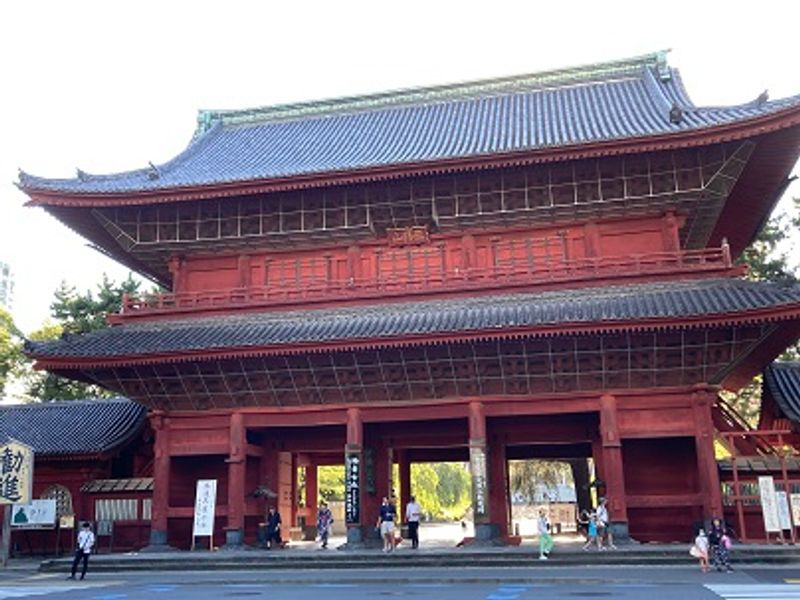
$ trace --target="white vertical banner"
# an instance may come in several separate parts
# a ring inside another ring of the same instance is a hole
[[[774,485],[774,480],[772,476],[760,476],[758,480],[764,526],[766,532],[780,532],[781,530],[778,508],[777,496]]]
[[[782,530],[790,530],[792,527],[790,512],[787,495],[786,491],[776,491],[778,515],[779,517],[779,525]]]
[[[212,536],[214,528],[214,521],[216,498],[217,480],[198,480],[197,482],[193,529],[193,536]]]
[[[790,496],[791,509],[792,519],[795,527],[800,527],[800,493],[791,493]]]

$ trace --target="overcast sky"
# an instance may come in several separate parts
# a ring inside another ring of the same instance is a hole
[[[800,2],[749,2],[745,11],[728,2],[554,2],[416,2],[270,2],[64,1],[0,1],[0,111],[3,121],[0,145],[0,259],[11,263],[16,278],[15,319],[26,332],[36,328],[47,318],[52,295],[62,279],[81,289],[93,288],[104,271],[119,280],[128,272],[85,246],[86,242],[39,209],[23,208],[26,197],[14,187],[18,168],[43,177],[73,177],[77,166],[90,173],[106,173],[164,162],[183,150],[191,137],[199,108],[240,108],[524,73],[626,57],[671,47],[670,64],[679,68],[695,104],[737,104],[754,99],[767,88],[772,98],[800,94],[800,35]],[[786,196],[800,196],[800,186],[794,185]]]

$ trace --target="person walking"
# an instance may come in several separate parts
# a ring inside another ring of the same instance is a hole
[[[272,549],[276,544],[278,548],[283,548],[283,542],[281,536],[281,525],[282,521],[279,513],[274,506],[270,506],[266,520],[266,539],[267,549]]]
[[[704,573],[709,571],[709,541],[703,528],[699,529],[693,545],[690,550],[690,554],[698,558],[701,570]]]
[[[317,518],[317,529],[321,544],[321,548],[326,549],[328,545],[328,540],[333,522],[334,521],[332,513],[326,502],[322,501],[319,506]]]
[[[599,551],[604,549],[603,545],[606,540],[608,548],[613,549],[617,549],[613,542],[613,535],[609,526],[610,522],[608,509],[607,506],[607,500],[605,497],[601,497],[595,513],[596,517],[597,535],[597,544]]]
[[[709,553],[714,565],[719,572],[723,571],[732,572],[733,570],[730,564],[730,557],[729,552],[731,544],[731,540],[727,533],[727,529],[721,519],[717,518],[713,518],[708,536],[709,546],[710,546]]]
[[[412,549],[417,549],[419,546],[419,535],[418,537],[421,513],[421,507],[416,501],[415,496],[411,495],[409,501],[406,506],[405,516],[408,526],[409,534],[412,544]]]
[[[539,560],[547,560],[554,544],[552,536],[550,532],[551,526],[545,510],[540,508],[537,528],[538,526],[540,554]]]
[[[376,526],[378,528],[383,539],[383,552],[392,552],[395,546],[394,533],[394,525],[396,517],[396,511],[395,506],[391,503],[387,497],[383,497],[378,520]]]
[[[591,546],[596,544],[597,534],[597,517],[593,511],[587,511],[583,510],[579,516],[578,521],[581,524],[586,525],[586,542],[582,547],[583,550],[588,550]]]
[[[88,560],[96,539],[94,534],[91,530],[91,525],[87,522],[83,522],[81,531],[78,533],[77,544],[71,569],[71,574],[68,579],[74,580],[76,575],[78,564],[82,561],[80,580],[84,580],[88,567]]]

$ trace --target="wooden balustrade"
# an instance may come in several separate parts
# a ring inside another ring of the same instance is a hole
[[[729,270],[732,265],[727,244],[718,248],[605,257],[566,258],[560,249],[555,255],[546,247],[544,254],[523,240],[492,243],[487,249],[490,257],[487,265],[480,267],[449,266],[441,248],[436,247],[410,248],[402,261],[396,255],[390,269],[381,260],[380,252],[374,255],[376,267],[371,275],[366,277],[332,279],[329,269],[317,269],[310,258],[307,265],[299,260],[292,270],[270,277],[268,285],[207,291],[157,294],[140,297],[124,297],[121,317],[160,313],[311,302],[399,296],[412,294],[527,287],[531,286],[619,278]],[[323,272],[325,276],[313,275],[301,276],[303,272],[312,274]]]

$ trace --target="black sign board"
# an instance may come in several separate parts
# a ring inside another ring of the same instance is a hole
[[[360,453],[347,453],[345,457],[345,520],[346,524],[360,524],[360,507],[361,475],[362,467]]]

